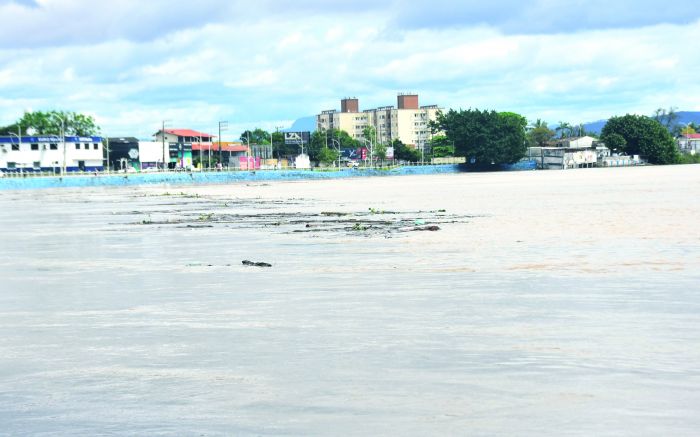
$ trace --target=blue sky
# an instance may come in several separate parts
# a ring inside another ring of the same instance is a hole
[[[673,106],[685,110],[700,110],[700,50],[697,43],[700,32],[700,9],[694,1],[668,0],[662,3],[643,0],[501,1],[374,1],[333,2],[317,0],[278,1],[202,0],[185,4],[161,0],[0,0],[0,125],[10,124],[26,110],[66,109],[91,114],[99,121],[105,134],[147,137],[167,118],[173,127],[188,127],[213,132],[219,120],[229,120],[228,140],[247,128],[289,126],[294,119],[338,107],[341,96],[358,96],[362,108],[395,104],[397,92],[417,92],[422,104],[436,104],[448,108],[482,108],[520,112],[531,120],[586,122],[624,113],[650,114],[655,108]]]

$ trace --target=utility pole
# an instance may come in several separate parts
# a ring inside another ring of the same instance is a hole
[[[219,163],[223,166],[222,150],[221,143],[221,131],[223,130],[227,130],[228,128],[228,121],[219,121],[218,124],[218,143],[219,159]]]
[[[248,131],[247,134],[247,138],[248,146],[249,158],[252,156],[253,156],[252,146],[250,144],[250,131]],[[250,169],[250,159],[249,160],[248,158],[248,162],[247,165],[249,171]],[[253,170],[254,168],[254,157],[253,159]]]
[[[62,124],[62,131],[63,161],[63,167],[62,176],[65,176],[66,170],[66,152],[65,131],[65,119],[61,118]]]
[[[162,127],[161,132],[162,140],[163,160],[163,171],[165,171],[166,167],[166,158],[165,137],[165,128],[166,120],[162,120]]]
[[[106,140],[106,144],[107,160],[107,171],[109,174],[110,168],[110,152],[109,139],[107,136]]]

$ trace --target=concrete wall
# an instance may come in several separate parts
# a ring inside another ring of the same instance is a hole
[[[155,184],[189,185],[194,184],[222,184],[246,181],[304,180],[313,179],[333,179],[355,177],[412,175],[456,173],[463,171],[459,165],[428,165],[393,168],[389,170],[371,169],[347,169],[336,171],[270,170],[226,172],[216,172],[188,173],[184,172],[144,173],[117,175],[75,176],[59,177],[0,177],[0,190],[40,189],[47,188],[73,187],[116,186],[125,186]],[[509,166],[501,166],[501,170],[509,171],[518,170],[533,170],[533,164],[520,162]]]

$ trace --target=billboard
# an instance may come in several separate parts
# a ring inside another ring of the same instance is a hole
[[[308,144],[310,140],[310,131],[304,131],[302,132],[284,132],[285,145],[293,145]]]
[[[341,157],[350,160],[354,160],[359,159],[358,149],[343,148],[345,149],[341,149]]]

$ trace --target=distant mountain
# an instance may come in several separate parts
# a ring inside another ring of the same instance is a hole
[[[316,116],[309,116],[303,117],[298,119],[293,123],[291,127],[286,129],[282,129],[283,132],[301,132],[305,131],[314,132],[316,129]]]
[[[680,125],[685,125],[691,122],[698,124],[700,124],[700,112],[696,111],[677,111],[678,117],[677,123]],[[585,123],[584,126],[585,130],[592,133],[599,134],[607,122],[607,120],[600,120],[595,122]]]
[[[594,133],[596,134],[600,134],[600,133],[607,122],[607,120],[600,120],[594,122],[586,123],[584,124],[584,128],[586,132]]]

